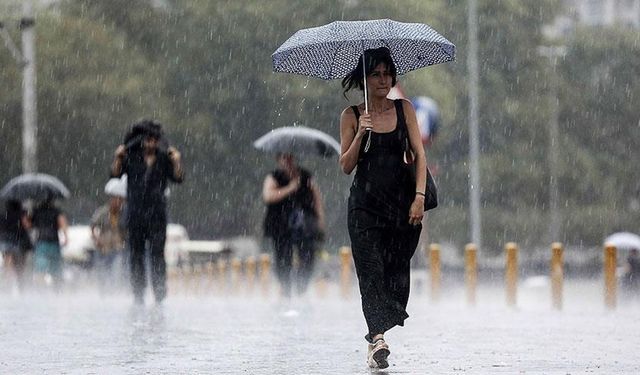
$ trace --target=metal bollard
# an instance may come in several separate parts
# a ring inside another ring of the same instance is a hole
[[[270,270],[271,260],[269,254],[262,254],[260,257],[260,280],[262,287],[262,292],[265,297],[267,297],[269,293],[270,285]]]
[[[212,261],[208,261],[205,266],[207,273],[206,291],[209,293],[215,289],[215,280],[216,278],[215,265]]]
[[[227,267],[227,262],[223,259],[218,259],[216,266],[217,266],[217,287],[218,291],[222,294],[226,294],[226,289]]]
[[[552,307],[558,310],[561,310],[563,305],[563,244],[556,242],[552,244],[551,273],[551,281]]]
[[[327,271],[329,268],[328,263],[330,259],[330,253],[324,249],[319,252],[319,258],[320,263],[318,267],[320,271],[316,283],[316,293],[319,298],[322,299],[326,298],[328,295],[328,278]]]
[[[506,302],[508,306],[515,306],[517,302],[517,292],[518,270],[518,265],[517,258],[518,248],[516,243],[510,242],[505,245],[506,257],[505,283],[506,285]]]
[[[440,247],[438,244],[431,244],[429,247],[430,271],[431,281],[431,298],[432,302],[437,302],[440,298],[441,274]]]
[[[175,295],[178,288],[177,289],[179,279],[179,275],[177,267],[169,267],[167,270],[167,278],[168,290],[171,295]]]
[[[256,260],[254,256],[249,256],[246,261],[246,289],[249,294],[253,293],[256,277]]]
[[[470,306],[474,306],[476,303],[477,275],[477,248],[475,244],[470,243],[465,246],[465,278],[466,292],[467,302]]]
[[[343,298],[348,299],[350,295],[351,279],[351,248],[346,246],[340,247],[339,253],[341,264],[341,294]]]
[[[192,267],[190,264],[186,264],[181,267],[182,287],[182,294],[186,294],[190,293],[191,289],[192,272],[191,274]]]
[[[238,258],[233,258],[231,261],[231,293],[235,294],[239,293],[241,286],[242,261]]]
[[[191,288],[190,290],[195,294],[199,294],[202,290],[202,267],[200,264],[196,264],[192,267],[191,272]]]
[[[606,243],[604,251],[604,287],[605,305],[607,308],[612,310],[616,308],[617,296],[617,281],[616,277],[617,257],[617,250],[615,246],[607,244]]]

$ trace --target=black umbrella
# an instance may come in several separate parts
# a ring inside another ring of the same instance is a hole
[[[325,158],[340,155],[340,145],[333,137],[321,131],[311,128],[298,126],[292,127],[282,127],[273,130],[261,137],[253,143],[255,148],[266,152],[279,153],[289,153],[298,156],[319,156]]]
[[[70,193],[66,186],[56,177],[46,174],[34,173],[36,174],[24,174],[11,179],[0,191],[0,198],[7,200],[12,200],[23,201],[28,199],[32,199],[36,201],[45,201],[55,199],[68,198]]]

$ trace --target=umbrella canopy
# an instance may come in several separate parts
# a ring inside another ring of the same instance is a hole
[[[54,199],[68,198],[70,193],[66,186],[56,177],[46,174],[35,173],[37,174],[24,174],[11,179],[0,191],[0,198],[7,200],[14,200],[23,201],[28,199],[32,199],[36,201],[44,201]]]
[[[272,56],[274,71],[292,73],[320,78],[325,80],[343,78],[353,71],[365,50],[384,47],[389,49],[399,75],[424,67],[455,60],[455,45],[427,25],[418,23],[403,23],[387,19],[366,21],[336,21],[323,26],[299,30],[275,51]]]
[[[325,158],[331,157],[340,154],[340,145],[333,137],[319,130],[301,126],[295,126],[291,127],[282,127],[273,130],[261,137],[253,143],[255,148],[266,152],[279,153],[289,153],[298,156],[319,156]]]
[[[636,249],[640,250],[640,236],[629,232],[619,232],[608,236],[603,243],[612,245],[619,249]]]

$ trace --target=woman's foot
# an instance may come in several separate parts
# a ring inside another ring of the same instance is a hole
[[[379,338],[373,343],[368,344],[368,352],[367,363],[370,368],[378,368],[383,369],[389,366],[387,358],[390,354],[389,346],[386,343],[383,338]]]

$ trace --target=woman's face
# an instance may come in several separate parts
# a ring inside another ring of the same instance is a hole
[[[380,97],[386,97],[392,87],[393,78],[391,73],[386,64],[380,62],[367,76],[367,87],[369,95]]]
[[[145,150],[150,151],[154,151],[156,150],[158,146],[159,140],[157,137],[153,136],[146,136],[144,139],[143,146]]]
[[[287,169],[293,169],[295,166],[295,161],[293,155],[289,154],[279,154],[277,158],[277,162],[280,168]]]

